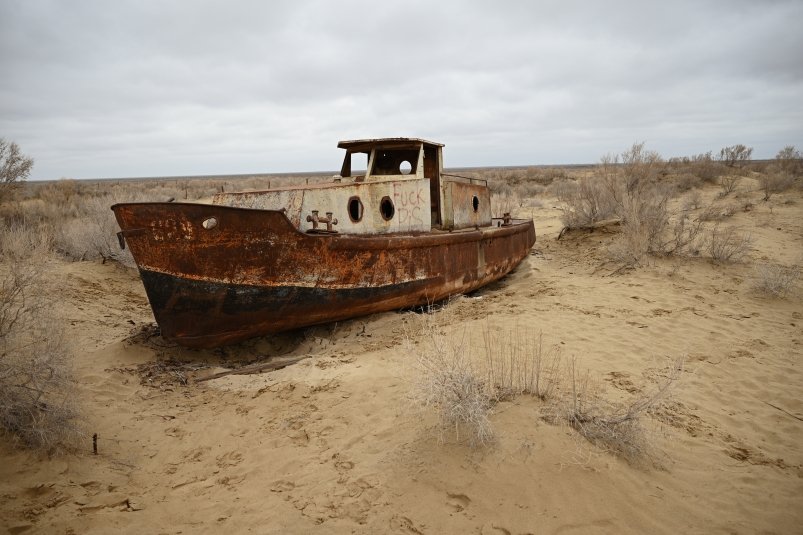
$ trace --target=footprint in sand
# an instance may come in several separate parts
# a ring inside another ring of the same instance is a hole
[[[424,532],[416,527],[411,519],[405,516],[395,515],[390,519],[390,526],[393,531],[396,532],[419,535],[423,535]]]
[[[462,512],[468,507],[471,502],[470,498],[464,494],[456,493],[447,493],[447,506],[454,510],[456,512]]]
[[[243,459],[243,456],[240,452],[232,451],[217,457],[216,461],[219,468],[222,468],[235,466],[241,463]]]
[[[281,479],[276,481],[271,485],[270,490],[277,493],[288,492],[295,488],[295,484],[291,481]]]

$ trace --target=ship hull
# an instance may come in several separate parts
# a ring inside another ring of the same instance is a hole
[[[189,203],[129,203],[112,206],[124,239],[136,261],[151,306],[163,337],[188,347],[209,348],[238,342],[246,339],[302,327],[439,301],[449,296],[469,292],[507,275],[526,255],[536,240],[532,220],[514,220],[508,225],[448,232],[402,233],[379,235],[313,234],[299,232],[282,212]]]

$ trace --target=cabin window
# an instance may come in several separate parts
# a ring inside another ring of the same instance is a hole
[[[352,222],[358,222],[362,220],[363,214],[364,209],[363,204],[358,196],[353,196],[349,199],[347,207],[349,216]]]
[[[387,196],[382,198],[380,205],[380,212],[384,220],[388,221],[392,219],[395,213],[395,208],[392,200]]]
[[[203,228],[209,230],[217,226],[218,221],[215,217],[212,217],[205,219],[202,223]]]
[[[474,195],[472,200],[472,204],[474,212],[477,212],[479,207],[479,200],[478,196]]]
[[[412,149],[376,149],[374,159],[371,171],[371,175],[397,175],[416,174],[416,169],[419,157],[419,149],[416,148]]]

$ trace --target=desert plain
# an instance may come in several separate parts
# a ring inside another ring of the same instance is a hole
[[[800,533],[803,520],[803,299],[799,277],[778,295],[761,290],[761,265],[800,266],[803,261],[803,192],[798,185],[764,199],[757,172],[744,172],[736,188],[726,193],[719,183],[700,182],[672,197],[672,210],[697,220],[708,209],[708,227],[733,228],[749,239],[741,256],[720,262],[707,254],[704,240],[685,254],[648,254],[625,266],[609,254],[620,234],[617,224],[564,230],[565,203],[549,182],[525,192],[506,187],[503,199],[518,217],[533,217],[538,240],[525,260],[509,276],[474,293],[424,311],[390,312],[286,333],[213,350],[188,350],[160,338],[137,272],[125,263],[82,255],[50,255],[43,264],[52,310],[62,318],[70,351],[81,433],[76,445],[66,451],[25,450],[9,435],[0,442],[0,528],[7,533],[397,533],[401,534],[736,533]],[[639,417],[639,452],[624,456],[609,444],[589,440],[565,421],[547,417],[558,405],[525,392],[496,399],[489,409],[490,439],[472,442],[470,430],[439,426],[437,411],[415,402],[421,379],[421,356],[427,352],[434,333],[482,362],[489,342],[532,352],[537,339],[544,352],[557,357],[564,376],[572,363],[605,399],[622,404],[651,396],[681,366],[666,394]],[[307,357],[281,369],[202,380],[209,375],[275,359]],[[63,200],[68,204],[99,197],[86,194],[108,187],[99,183]],[[186,195],[188,184],[173,185]]]

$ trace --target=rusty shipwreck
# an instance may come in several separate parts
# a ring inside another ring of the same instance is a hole
[[[121,203],[111,207],[119,224],[121,247],[127,244],[136,262],[155,318],[165,338],[190,347],[214,347],[284,330],[434,302],[453,295],[469,292],[504,276],[523,260],[536,239],[532,220],[513,220],[508,214],[492,217],[489,190],[485,181],[443,173],[442,144],[411,138],[340,141],[346,152],[340,175],[328,183],[246,192],[216,194],[209,202],[182,203],[176,202]],[[358,176],[352,173],[352,159],[365,161],[365,173]]]

